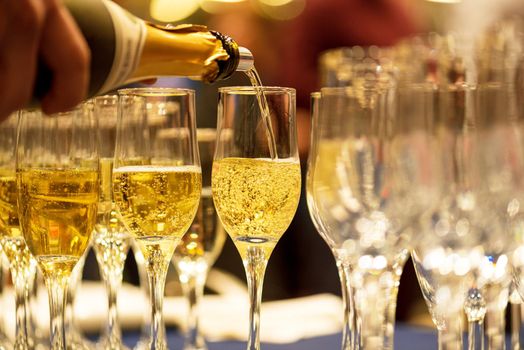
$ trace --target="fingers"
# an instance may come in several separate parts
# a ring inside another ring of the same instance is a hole
[[[84,38],[67,9],[53,0],[47,2],[52,4],[48,10],[42,33],[40,48],[40,54],[53,73],[53,80],[51,89],[42,101],[42,108],[45,113],[56,113],[72,108],[85,98],[88,90],[89,76],[90,54],[89,48]]]
[[[4,87],[0,95],[0,120],[5,119],[12,112],[25,106],[31,98],[36,67],[36,61],[41,31],[45,17],[45,6],[41,0],[18,0],[16,1],[1,1],[0,30],[0,80]]]

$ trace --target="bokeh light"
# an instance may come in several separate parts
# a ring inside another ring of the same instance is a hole
[[[158,21],[165,22],[174,22],[182,20],[188,17],[198,10],[200,4],[198,0],[151,0],[150,7],[150,16],[154,19]]]

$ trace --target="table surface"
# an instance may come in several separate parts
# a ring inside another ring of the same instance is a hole
[[[436,331],[431,329],[409,326],[400,324],[396,326],[395,341],[395,348],[402,350],[418,350],[422,349],[429,350],[437,349],[437,344]],[[330,335],[302,340],[291,344],[263,344],[261,348],[264,350],[336,350],[340,349],[341,343],[341,334]],[[245,350],[246,346],[245,342],[233,341],[226,341],[222,342],[208,342],[208,350]],[[183,340],[180,334],[174,330],[168,330],[168,339],[169,349],[181,350],[183,346]],[[125,332],[124,341],[127,346],[132,347],[137,343],[139,336],[139,332]]]

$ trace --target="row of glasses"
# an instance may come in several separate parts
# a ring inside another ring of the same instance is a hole
[[[227,88],[220,91],[219,131],[200,144],[207,149],[205,166],[210,165],[213,152],[213,180],[208,179],[201,198],[202,179],[196,132],[193,90],[147,88],[122,90],[118,98],[109,96],[99,97],[68,112],[49,117],[37,110],[21,111],[18,120],[16,151],[16,165],[11,170],[15,189],[9,193],[16,193],[21,231],[28,248],[42,272],[50,296],[51,349],[90,347],[66,336],[65,309],[68,285],[74,269],[85,254],[94,231],[93,241],[108,288],[110,310],[108,331],[100,346],[104,348],[120,348],[115,292],[121,282],[122,268],[129,242],[125,228],[133,236],[144,258],[149,281],[152,312],[149,349],[167,349],[162,318],[163,289],[168,266],[172,258],[181,272],[181,278],[197,278],[189,290],[193,299],[201,294],[203,274],[190,276],[184,269],[190,264],[182,256],[190,251],[195,260],[194,269],[202,271],[203,261],[208,269],[224,241],[223,230],[214,213],[210,195],[211,182],[217,211],[243,258],[251,292],[251,308],[249,348],[260,348],[259,331],[259,313],[263,273],[271,252],[293,217],[300,194],[300,169],[297,150],[294,90],[281,88]],[[185,342],[205,349],[205,344],[198,342],[197,326],[188,328],[194,335]],[[259,100],[262,90],[269,107],[267,116],[260,111]],[[177,255],[173,255],[175,248],[193,222],[193,227]],[[268,141],[268,133],[273,133],[277,152]],[[115,107],[118,112],[116,127],[114,123]],[[32,338],[21,335],[20,339],[26,342]],[[17,331],[22,335],[25,329],[21,327]],[[190,315],[195,320],[196,311]]]
[[[387,324],[387,294],[395,283],[388,265],[388,242],[390,250],[411,249],[416,272],[433,320],[439,331],[439,349],[462,349],[461,317],[464,310],[470,317],[470,327],[477,327],[486,315],[486,338],[473,339],[479,330],[470,330],[469,347],[484,346],[493,349],[504,349],[504,313],[508,300],[513,265],[517,277],[522,266],[520,254],[514,245],[522,242],[522,159],[521,121],[516,118],[511,88],[502,84],[490,83],[476,86],[461,85],[441,86],[422,84],[395,87],[384,103],[388,107],[380,113],[379,98],[363,88],[324,88],[319,98],[320,108],[314,115],[311,153],[308,165],[308,204],[315,224],[329,245],[341,249],[336,254],[346,254],[356,318],[352,337],[356,348],[391,348],[386,331],[393,324]],[[365,270],[373,272],[373,279],[366,279]],[[396,210],[395,202],[402,207]]]

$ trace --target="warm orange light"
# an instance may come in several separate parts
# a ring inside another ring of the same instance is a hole
[[[174,22],[182,20],[188,17],[194,13],[199,7],[199,0],[151,0],[150,7],[150,14],[153,19],[163,22]]]

